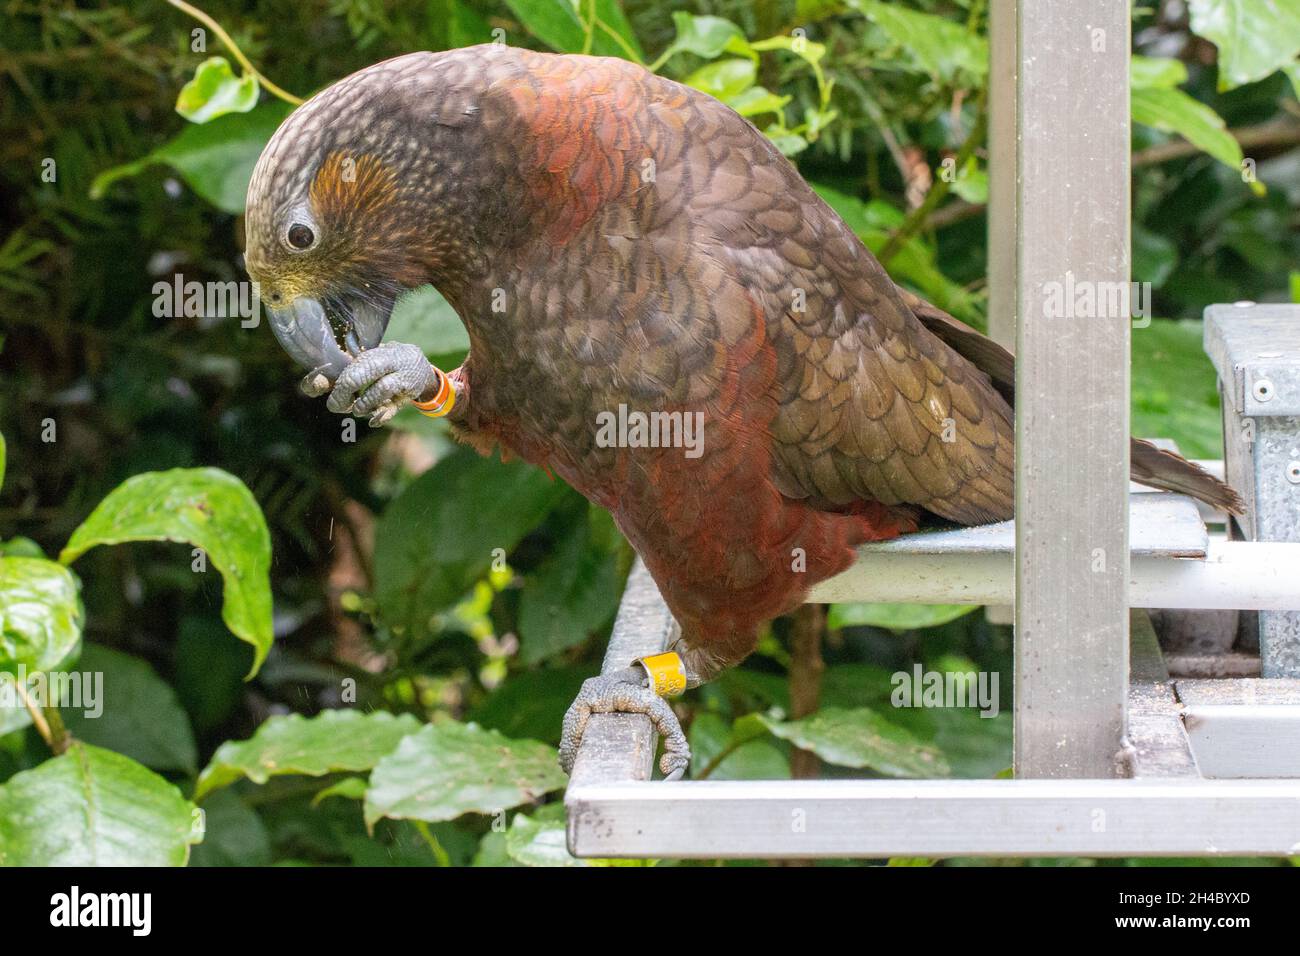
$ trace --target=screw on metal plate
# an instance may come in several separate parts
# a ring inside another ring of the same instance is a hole
[[[1287,463],[1285,471],[1286,477],[1289,482],[1293,484],[1300,484],[1300,460],[1293,460]]]
[[[1260,402],[1268,402],[1274,397],[1275,391],[1273,383],[1268,378],[1260,378],[1253,383],[1252,392],[1255,399]]]

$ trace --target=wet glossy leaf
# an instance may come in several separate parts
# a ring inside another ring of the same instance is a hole
[[[0,866],[182,866],[187,860],[190,845],[200,841],[193,804],[183,798],[176,787],[130,758],[81,742],[74,742],[67,752],[13,777],[0,788]]]
[[[61,563],[69,564],[93,547],[139,541],[186,542],[202,550],[224,579],[223,619],[231,632],[254,647],[255,655],[250,677],[260,668],[273,640],[269,575],[270,561],[270,535],[260,508],[247,487],[237,478],[217,468],[196,468],[143,473],[128,479],[107,495],[86,520],[76,529],[60,556]]]
[[[19,665],[23,665],[28,673],[50,670],[74,656],[80,646],[83,618],[78,584],[73,574],[59,564],[41,558],[0,556],[0,671],[16,672]]]
[[[199,777],[195,793],[196,800],[243,777],[261,785],[273,776],[293,774],[317,777],[332,772],[369,770],[395,749],[403,738],[419,730],[420,722],[410,714],[397,716],[384,712],[365,713],[351,710],[328,710],[310,718],[297,714],[272,717],[260,726],[252,738],[241,741],[228,741],[219,748]]]
[[[429,725],[402,740],[397,749],[378,764],[372,774],[365,802],[365,818],[369,826],[383,817],[434,822],[454,819],[468,812],[494,813],[534,800],[565,785],[567,778],[559,768],[555,749],[537,741],[509,739],[496,732],[472,725],[450,721]]]
[[[884,775],[900,777],[940,777],[949,775],[949,766],[938,748],[924,744],[907,731],[885,719],[869,708],[844,709],[825,708],[810,716],[796,721],[784,722],[763,718],[772,733],[802,749],[814,752],[823,760],[841,766],[871,769]]]

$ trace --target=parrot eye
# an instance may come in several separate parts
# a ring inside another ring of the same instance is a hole
[[[311,228],[301,223],[294,223],[288,230],[286,238],[290,246],[296,249],[304,250],[310,247],[314,243],[315,237]]]

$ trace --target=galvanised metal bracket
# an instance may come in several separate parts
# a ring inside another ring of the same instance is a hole
[[[1212,306],[1205,310],[1204,348],[1217,369],[1223,417],[1226,480],[1243,494],[1248,512],[1236,525],[1247,540],[1265,542],[1300,542],[1300,305],[1242,303]],[[1261,610],[1258,615],[1261,673],[1264,678],[1300,677],[1300,611]],[[1300,579],[1300,567],[1290,571]]]

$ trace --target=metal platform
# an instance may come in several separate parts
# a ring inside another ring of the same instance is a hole
[[[1132,612],[1131,680],[1127,704],[1126,780],[1025,780],[652,782],[656,738],[648,719],[624,713],[592,716],[566,794],[569,850],[577,856],[714,858],[952,856],[1290,855],[1300,849],[1300,680],[1171,680],[1146,613]],[[602,669],[606,674],[624,669],[636,658],[661,651],[677,638],[676,624],[640,560],[631,572]],[[863,548],[860,578],[907,579],[888,570],[921,557],[1006,553],[1005,529],[988,536],[946,531]],[[1177,557],[1195,537],[1181,520],[1165,545],[1153,539],[1143,548],[1151,560],[1206,565],[1206,559]],[[1010,565],[1003,561],[999,594],[1011,594]],[[1300,604],[1300,581],[1292,574],[1289,601]],[[902,592],[877,589],[878,600],[897,600]],[[1134,495],[1134,516],[1145,508]]]

